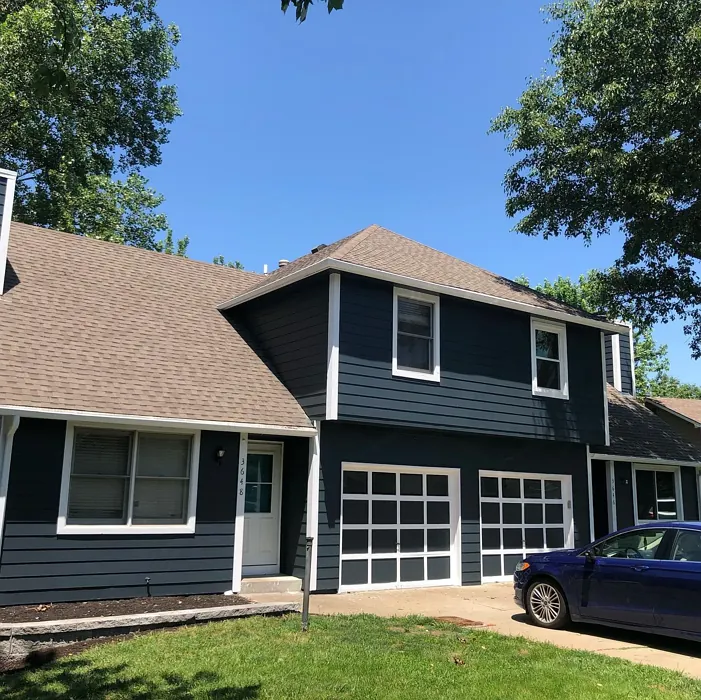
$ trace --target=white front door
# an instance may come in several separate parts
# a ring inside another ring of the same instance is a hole
[[[280,518],[282,467],[282,446],[278,444],[250,442],[248,450],[245,495],[243,574],[272,574],[279,573],[280,546]]]

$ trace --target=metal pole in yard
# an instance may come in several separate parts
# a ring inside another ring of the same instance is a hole
[[[302,629],[303,632],[308,631],[309,611],[309,605],[311,578],[311,572],[313,537],[306,537],[306,550],[305,567],[303,585]]]

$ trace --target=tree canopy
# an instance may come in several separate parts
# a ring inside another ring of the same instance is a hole
[[[152,249],[185,253],[186,238],[174,244],[165,216],[156,211],[164,198],[149,188],[140,170],[161,163],[161,147],[167,142],[170,124],[180,114],[174,86],[167,81],[176,65],[174,50],[180,35],[175,25],[166,26],[156,12],[156,0],[0,0],[0,167],[18,171],[15,211],[17,220]]]
[[[285,14],[291,5],[295,8],[295,16],[297,21],[301,23],[305,21],[307,16],[308,11],[311,5],[313,5],[313,0],[281,0],[281,9]],[[328,12],[330,13],[335,10],[340,10],[343,8],[344,0],[320,0],[326,3]]]
[[[621,319],[632,324],[634,349],[636,393],[640,396],[660,396],[686,398],[701,398],[701,386],[685,383],[669,374],[670,364],[667,345],[658,345],[654,339],[651,327],[629,313]],[[610,318],[615,318],[615,311],[609,304],[607,284],[608,275],[599,271],[592,270],[575,281],[567,277],[558,276],[552,283],[547,279],[533,287],[536,291],[593,314],[597,314]],[[521,276],[514,281],[530,287],[528,278]]]
[[[608,306],[628,307],[644,326],[676,317],[685,319],[694,358],[701,356],[701,96],[701,3],[696,0],[563,0],[547,9],[548,19],[556,22],[548,71],[528,83],[517,107],[508,107],[493,121],[492,130],[504,134],[515,161],[505,175],[506,209],[509,216],[520,216],[515,230],[528,235],[581,237],[587,244],[599,236],[620,228],[625,238],[622,253],[608,275]]]

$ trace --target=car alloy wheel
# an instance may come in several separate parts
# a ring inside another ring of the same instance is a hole
[[[563,603],[559,591],[551,584],[545,582],[541,582],[534,585],[530,592],[529,599],[529,607],[531,614],[537,622],[543,625],[551,625],[557,621],[562,610]]]

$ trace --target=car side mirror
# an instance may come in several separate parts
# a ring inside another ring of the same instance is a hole
[[[584,554],[587,560],[590,561],[594,561],[596,557],[594,551],[591,549],[587,549]]]

